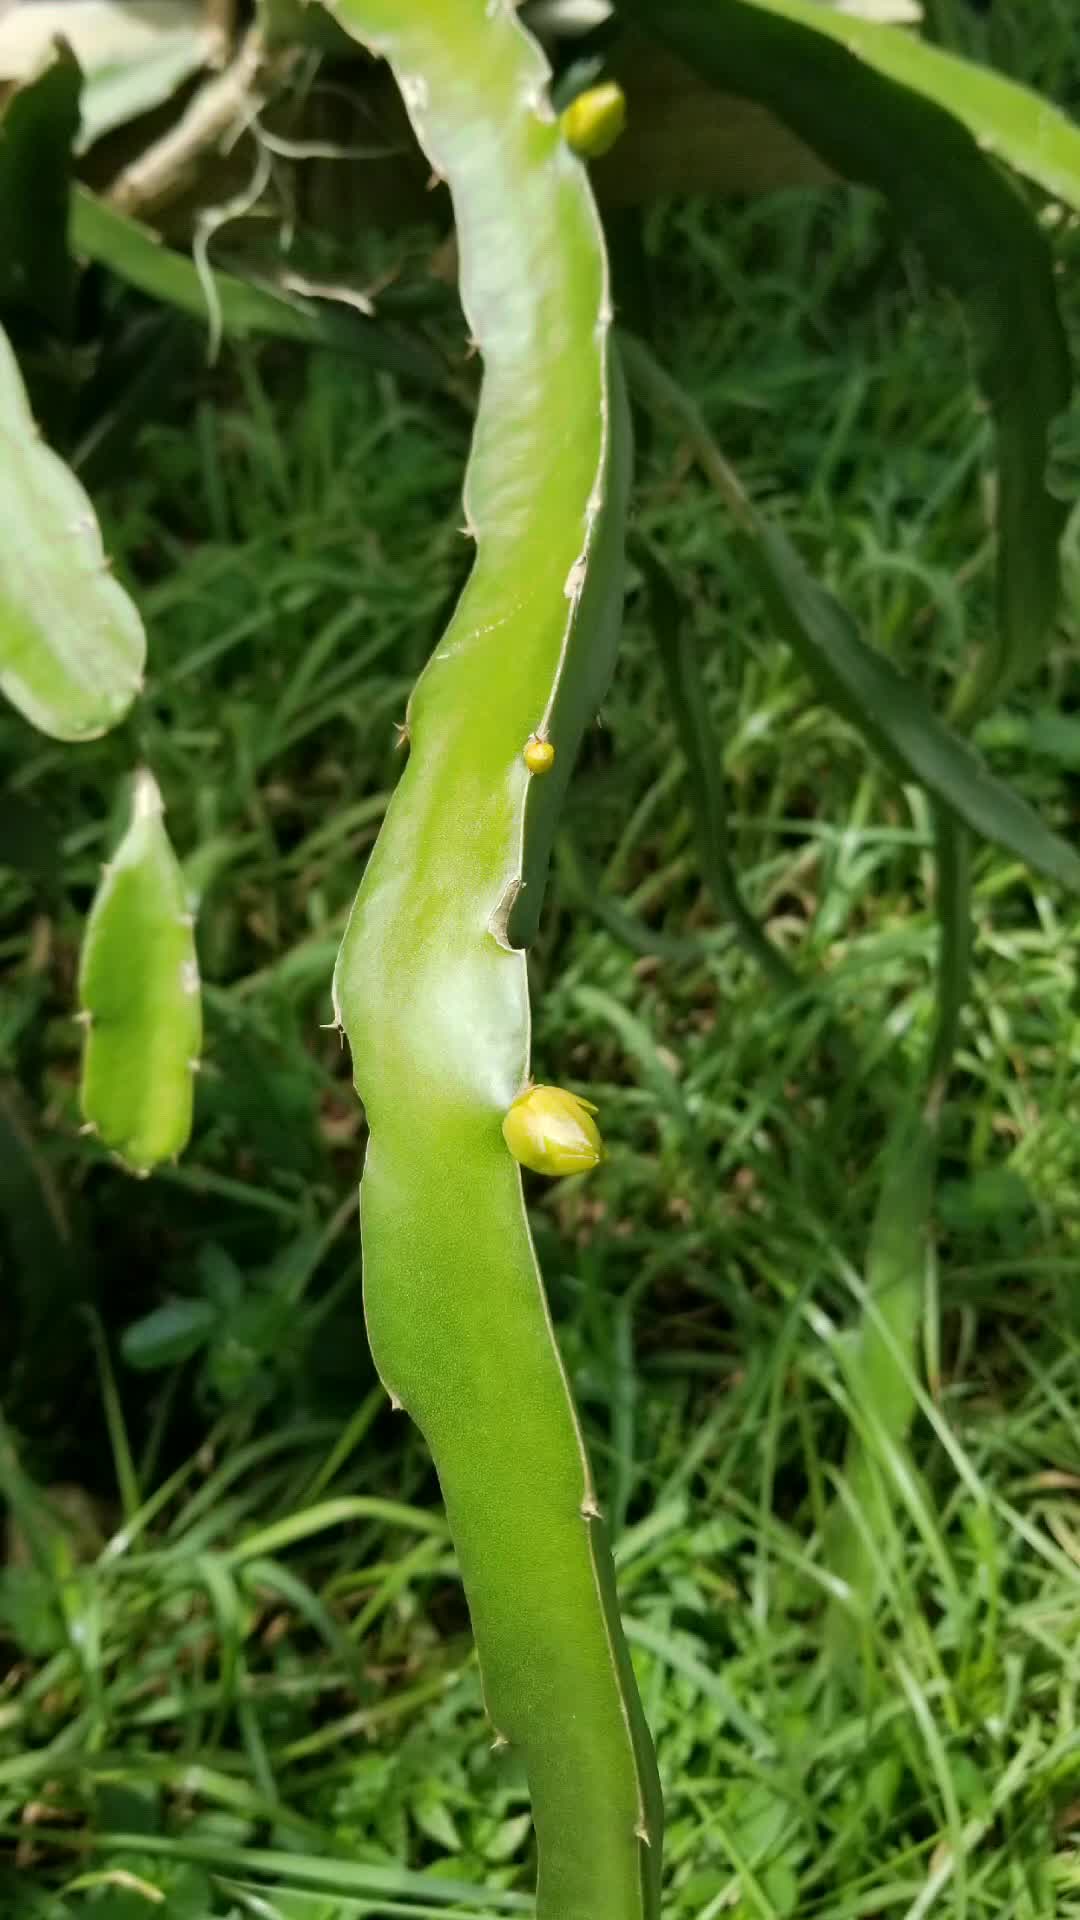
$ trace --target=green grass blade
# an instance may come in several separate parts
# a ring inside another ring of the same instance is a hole
[[[620,344],[633,389],[656,413],[672,415],[688,434],[700,464],[726,500],[745,537],[745,553],[775,623],[828,703],[852,722],[900,779],[917,781],[951,815],[978,836],[1007,848],[1027,865],[1073,890],[1080,886],[1080,855],[1047,827],[1023,798],[991,772],[981,757],[938,716],[918,687],[862,639],[852,618],[834,597],[811,577],[785,534],[758,512],[711,437],[697,407],[640,342],[624,335]]]
[[[200,275],[190,257],[166,245],[152,228],[116,210],[83,186],[75,185],[70,200],[70,242],[74,252],[108,269],[134,288],[207,324],[215,319],[220,331],[229,336],[267,335],[346,352],[368,363],[433,386],[445,383],[445,369],[438,355],[425,344],[350,307],[304,298],[221,271]]]
[[[803,981],[751,912],[741,894],[731,858],[721,756],[712,733],[695,640],[689,631],[682,603],[668,571],[648,548],[640,547],[637,554],[646,573],[653,629],[666,681],[678,738],[685,758],[703,874],[720,915],[728,921],[739,944],[767,978],[783,994],[800,994],[805,990]]]
[[[1074,891],[1080,883],[1080,856],[1059,836],[1053,833],[1016,791],[992,774],[980,755],[939,719],[919,689],[862,639],[846,610],[811,579],[782,532],[758,519],[751,554],[762,591],[780,628],[826,697],[852,720],[897,774],[920,782],[948,811],[980,837],[1003,846],[1032,868]]]
[[[362,1496],[344,1496],[322,1502],[270,1524],[239,1542],[227,1556],[230,1565],[240,1565],[253,1558],[263,1558],[299,1541],[334,1527],[361,1519],[376,1519],[388,1525],[428,1534],[442,1535],[446,1531],[441,1518],[423,1509],[377,1498]]]
[[[1049,245],[1017,188],[983,151],[993,134],[973,115],[974,132],[956,115],[967,77],[980,75],[955,59],[945,67],[951,85],[936,92],[924,79],[941,57],[919,41],[800,0],[621,0],[624,10],[717,85],[768,106],[840,173],[885,193],[898,219],[923,250],[933,272],[961,301],[974,339],[979,379],[994,411],[999,465],[998,626],[964,694],[965,710],[974,711],[1039,665],[1058,598],[1058,546],[1066,511],[1045,487],[1050,425],[1068,403],[1072,383],[1068,352],[1056,298]],[[1032,102],[1031,134],[1053,122],[1052,108]],[[878,47],[894,49],[893,69],[873,55]]]
[[[418,1899],[451,1907],[466,1901],[488,1912],[529,1912],[532,1904],[523,1895],[429,1874],[294,1851],[240,1846],[191,1834],[174,1840],[157,1834],[96,1833],[88,1831],[85,1844],[92,1852],[143,1855],[205,1864],[210,1870],[271,1878],[272,1882],[375,1899],[380,1911],[385,1898]]]
[[[337,18],[392,61],[423,147],[454,193],[466,317],[484,358],[485,377],[465,487],[465,513],[478,558],[452,620],[409,703],[410,758],[365,875],[335,973],[335,1004],[349,1039],[371,1130],[361,1194],[367,1323],[377,1367],[392,1394],[418,1422],[435,1459],[474,1626],[488,1711],[500,1738],[519,1751],[528,1777],[539,1849],[538,1911],[543,1920],[642,1920],[656,1910],[661,1818],[654,1763],[619,1622],[605,1532],[531,1242],[519,1167],[502,1139],[502,1119],[529,1079],[530,1016],[523,942],[535,926],[560,796],[609,672],[620,621],[629,418],[609,353],[610,301],[601,233],[584,170],[564,144],[548,99],[548,67],[509,9],[479,0],[339,0]],[[525,752],[545,740],[555,749],[548,771],[532,772]]]
[[[141,620],[129,596],[109,572],[98,525],[85,491],[61,459],[40,440],[11,345],[0,329],[0,689],[28,720],[55,739],[76,741],[100,735],[123,717],[141,686],[146,644]]]
[[[958,1042],[961,1016],[970,988],[972,932],[971,915],[970,838],[946,813],[935,814],[936,878],[936,907],[939,930],[939,946],[936,989],[937,1001],[935,1029],[929,1052],[926,1080],[927,1105],[933,1118],[939,1113]]]
[[[70,1363],[67,1339],[59,1336],[57,1318],[69,1325],[73,1309],[86,1290],[86,1257],[80,1234],[75,1233],[66,1193],[62,1191],[34,1122],[34,1112],[15,1079],[0,1078],[0,1224],[7,1255],[8,1290],[18,1302],[20,1363],[32,1370],[35,1381],[48,1379],[54,1367],[62,1370],[65,1359]]]
[[[91,1308],[88,1312],[88,1322],[98,1375],[100,1392],[112,1454],[114,1471],[125,1521],[130,1521],[138,1511],[141,1503],[139,1481],[130,1444],[122,1400],[117,1383],[105,1329],[97,1312]]]
[[[866,1440],[856,1431],[850,1438],[844,1469],[849,1499],[875,1540],[884,1530],[882,1503],[887,1501],[889,1455],[906,1455],[907,1437],[916,1404],[911,1372],[922,1315],[929,1228],[937,1152],[936,1129],[926,1120],[921,1097],[900,1109],[885,1149],[881,1189],[871,1232],[866,1271],[867,1305],[847,1369],[849,1390]],[[842,1503],[834,1507],[828,1550],[829,1567],[852,1589],[867,1612],[877,1593],[878,1577],[867,1543],[852,1515]],[[848,1632],[846,1608],[834,1610],[834,1630],[842,1646]]]
[[[75,286],[74,267],[67,246],[64,217],[69,187],[71,151],[79,123],[80,75],[74,59],[64,49],[45,50],[45,68],[11,95],[0,119],[0,309],[8,319],[15,313],[64,337],[72,320]]]
[[[182,875],[164,827],[160,793],[152,776],[144,770],[136,778],[132,822],[104,875],[92,907],[84,938],[79,975],[80,1018],[86,1031],[80,1100],[86,1122],[134,1171],[145,1172],[184,1149],[191,1130],[194,1081],[202,1038],[201,998],[192,917]]]

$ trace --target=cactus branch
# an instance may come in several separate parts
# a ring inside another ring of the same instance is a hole
[[[337,0],[339,22],[390,60],[423,147],[455,198],[466,322],[483,355],[485,374],[465,488],[466,521],[476,537],[476,562],[451,623],[413,693],[407,722],[411,754],[359,892],[335,973],[335,1011],[347,1033],[371,1131],[361,1192],[367,1324],[375,1360],[389,1392],[419,1424],[435,1458],[476,1634],[487,1705],[497,1736],[522,1754],[539,1846],[538,1912],[542,1920],[644,1920],[656,1910],[661,1818],[654,1763],[624,1644],[599,1502],[555,1341],[524,1207],[520,1169],[502,1135],[503,1117],[529,1084],[530,1022],[524,944],[535,927],[558,809],[579,740],[608,676],[620,621],[628,430],[625,403],[609,353],[610,305],[603,241],[585,172],[564,141],[549,102],[547,63],[506,4],[465,0]],[[536,741],[555,749],[534,766]]]
[[[191,1130],[194,1082],[202,1039],[201,993],[191,910],[180,868],[164,828],[162,798],[153,776],[145,768],[136,773],[130,826],[105,869],[85,930],[80,962],[78,1019],[85,1033],[80,1102],[87,1127],[133,1171],[142,1174],[183,1150]]]

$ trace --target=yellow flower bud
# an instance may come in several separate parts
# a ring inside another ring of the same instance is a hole
[[[523,751],[524,763],[532,775],[542,775],[550,771],[555,759],[555,747],[549,740],[533,736],[527,742]]]
[[[565,139],[574,152],[584,157],[597,157],[609,151],[623,130],[626,119],[626,97],[617,82],[607,81],[587,89],[576,97],[560,116],[560,128]]]
[[[597,1108],[568,1090],[555,1086],[534,1085],[521,1094],[509,1107],[502,1124],[503,1136],[516,1161],[532,1170],[553,1177],[589,1172],[605,1157],[601,1135],[592,1117]]]

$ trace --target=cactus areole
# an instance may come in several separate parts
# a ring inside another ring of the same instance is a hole
[[[366,1320],[376,1365],[390,1393],[419,1424],[436,1462],[474,1627],[486,1701],[497,1743],[517,1749],[528,1775],[539,1854],[537,1901],[540,1920],[644,1920],[656,1912],[662,1818],[654,1761],[619,1621],[605,1529],[552,1327],[528,1226],[519,1165],[502,1134],[504,1117],[530,1084],[530,1020],[524,947],[535,929],[558,808],[581,736],[609,677],[621,616],[623,527],[629,456],[627,413],[609,347],[611,312],[603,240],[584,169],[565,141],[549,101],[547,63],[508,5],[470,0],[337,0],[339,22],[391,63],[422,146],[454,196],[466,323],[483,356],[484,380],[463,494],[477,558],[452,620],[414,691],[408,712],[409,760],[364,877],[334,973],[335,1011],[347,1035],[370,1132],[361,1191]],[[552,745],[539,780],[525,748],[540,740]]]

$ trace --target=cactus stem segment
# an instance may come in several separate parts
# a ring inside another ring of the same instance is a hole
[[[489,1719],[519,1754],[532,1798],[539,1859],[537,1920],[652,1920],[658,1910],[660,1791],[619,1622],[607,1541],[600,1516],[530,1237],[519,1166],[580,1176],[604,1157],[590,1108],[564,1089],[530,1087],[527,948],[535,933],[563,779],[610,671],[621,611],[630,432],[624,393],[607,337],[607,259],[587,176],[555,125],[548,64],[509,0],[335,0],[341,23],[388,55],[430,164],[446,174],[454,200],[466,330],[482,344],[484,377],[464,492],[466,525],[478,531],[473,570],[411,700],[417,739],[368,864],[337,962],[337,993],[371,1134],[362,1181],[365,1313],[376,1368],[402,1395],[435,1460],[475,1631]],[[558,735],[557,777],[535,791],[525,750],[549,747]],[[648,1817],[651,1853],[633,1832]]]

